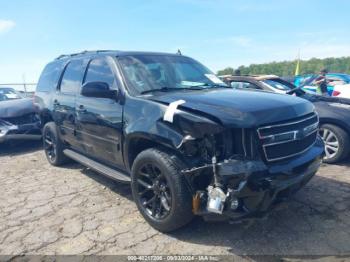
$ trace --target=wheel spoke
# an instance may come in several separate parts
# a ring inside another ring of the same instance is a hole
[[[163,197],[162,195],[160,200],[161,206],[163,206],[166,211],[169,211],[170,209],[170,208],[167,198],[166,199],[165,194],[163,194]]]
[[[334,137],[333,133],[329,132],[328,131],[327,137],[326,135],[325,141],[330,141],[332,137],[333,138]]]
[[[156,171],[155,167],[151,164],[147,164],[145,168],[146,168],[148,174],[151,175],[151,178],[154,179],[158,177],[159,175],[160,174]]]
[[[143,202],[142,204],[146,207],[150,204],[153,203],[153,202],[156,198],[158,196],[154,195],[153,197],[148,200]]]
[[[145,188],[148,189],[152,189],[152,185],[149,184],[140,179],[138,179],[137,182]]]
[[[53,145],[52,141],[47,138],[46,137],[45,142],[48,146],[52,146]]]
[[[152,200],[152,215],[154,216],[156,215],[155,211],[156,211],[157,204],[156,206],[157,202],[157,197],[155,196]]]
[[[139,193],[139,196],[143,196],[144,195],[148,192],[152,190],[152,188],[146,188],[145,190]]]
[[[338,151],[338,147],[331,146],[327,144],[326,143],[326,148],[332,150],[330,151],[337,152]]]
[[[150,174],[140,171],[139,173],[140,175],[145,177],[151,180],[152,180],[152,178]]]
[[[324,141],[325,141],[328,134],[328,130],[326,129],[321,130],[323,131],[322,138]]]
[[[326,145],[335,146],[333,147],[338,147],[339,145],[338,141],[330,142],[328,142],[327,140]]]
[[[327,147],[325,147],[326,159],[329,159],[333,157],[337,154],[337,151],[334,151],[330,149]]]
[[[151,166],[148,164],[145,166],[145,168],[147,172],[147,174],[152,175],[153,175],[153,171]]]
[[[170,194],[169,196],[168,192],[164,192],[164,195],[166,199],[168,202],[169,204],[171,200]]]

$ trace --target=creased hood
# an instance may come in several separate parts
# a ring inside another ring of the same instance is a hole
[[[25,98],[21,99],[18,99],[5,101],[1,101],[0,104],[0,118],[8,118],[21,116],[26,114],[35,112],[35,109],[31,98]]]
[[[314,106],[309,102],[303,99],[291,96],[266,92],[225,89],[216,89],[212,90],[207,90],[184,92],[171,92],[163,94],[154,95],[150,97],[151,100],[167,104],[181,99],[187,101],[178,107],[178,109],[194,111],[195,113],[205,115],[214,118],[226,127],[235,127],[246,128],[259,126],[272,123],[292,119],[310,113],[314,110]]]

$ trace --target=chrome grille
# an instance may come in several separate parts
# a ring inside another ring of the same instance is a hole
[[[301,117],[297,118],[287,122],[278,123],[271,125],[258,128],[258,135],[261,142],[263,152],[267,161],[276,161],[286,159],[301,154],[310,148],[316,140],[319,121],[316,113],[312,113]]]

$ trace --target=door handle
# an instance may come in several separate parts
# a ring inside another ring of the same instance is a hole
[[[84,106],[85,105],[79,105],[78,109],[77,109],[80,113],[84,113],[87,112],[87,111]]]

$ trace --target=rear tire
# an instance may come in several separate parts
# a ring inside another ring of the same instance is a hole
[[[330,124],[325,124],[320,127],[320,134],[325,144],[325,152],[326,154],[323,160],[323,162],[331,164],[338,162],[342,160],[349,155],[350,149],[350,142],[349,135],[341,128],[337,126]]]
[[[177,157],[160,150],[152,148],[141,152],[136,158],[133,164],[132,169],[131,184],[133,197],[140,212],[147,222],[156,229],[162,232],[169,232],[177,229],[189,223],[193,219],[192,206],[192,195],[188,184],[180,170],[180,168],[183,164]]]
[[[64,144],[63,143],[59,137],[56,124],[53,122],[49,122],[47,123],[46,123],[43,129],[43,143],[44,149],[47,159],[50,164],[54,166],[58,166],[63,165],[63,164],[68,162],[69,159],[65,156],[63,152],[64,148]]]

